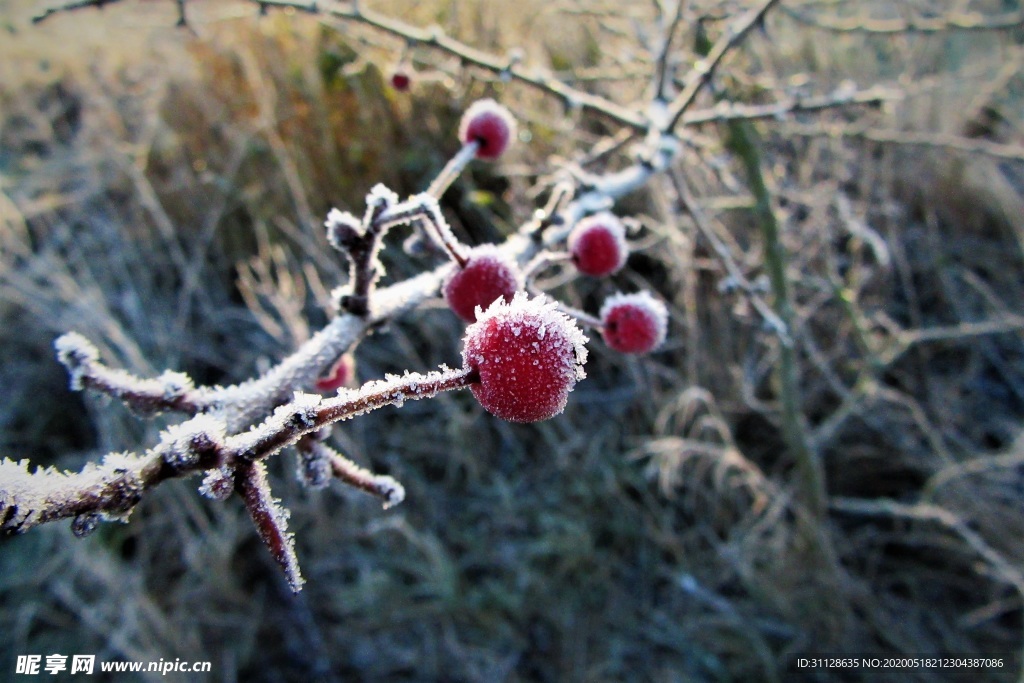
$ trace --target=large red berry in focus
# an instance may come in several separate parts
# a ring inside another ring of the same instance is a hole
[[[580,272],[596,277],[604,277],[621,269],[625,263],[628,253],[628,247],[625,237],[625,229],[621,221],[611,213],[605,212],[582,219],[574,228],[568,238],[568,247],[574,264]]]
[[[484,99],[473,103],[464,113],[459,126],[459,139],[465,144],[475,141],[479,144],[476,154],[477,159],[494,160],[501,156],[514,139],[516,130],[515,120],[509,110],[492,99]]]
[[[622,353],[639,354],[648,353],[654,350],[663,343],[667,332],[667,310],[663,303],[655,299],[647,291],[634,294],[617,294],[607,299],[600,311],[603,338],[609,347]]]
[[[562,412],[567,402],[567,396],[577,381],[585,376],[583,369],[587,354],[585,346],[587,339],[571,319],[542,297],[530,299],[523,293],[517,293],[510,303],[497,301],[481,314],[477,322],[467,328],[464,338],[463,358],[465,367],[475,369],[480,380],[470,385],[471,391],[485,410],[499,418],[514,422],[531,422],[548,419]]]
[[[504,256],[492,245],[483,245],[471,249],[464,266],[455,268],[444,284],[443,295],[448,305],[459,317],[468,322],[476,321],[476,308],[485,309],[498,299],[508,302],[512,300],[513,296],[522,286],[521,275],[517,266]]]

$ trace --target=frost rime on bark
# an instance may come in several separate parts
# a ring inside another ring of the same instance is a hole
[[[275,560],[283,569],[288,583],[293,592],[300,592],[303,582],[294,548],[294,535],[287,531],[288,510],[279,505],[280,501],[272,497],[266,477],[266,470],[263,462],[255,462],[238,468],[235,473],[235,488],[242,497],[261,538],[267,546]]]

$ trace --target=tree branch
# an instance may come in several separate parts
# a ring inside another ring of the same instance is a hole
[[[669,106],[666,131],[672,131],[695,100],[698,93],[708,84],[726,55],[741,43],[749,31],[761,22],[766,14],[780,0],[761,0],[760,4],[747,12],[727,27],[726,31],[712,47],[705,58],[699,60],[683,79],[685,86],[683,90]]]
[[[802,24],[837,33],[870,33],[887,35],[913,33],[933,33],[957,30],[982,30],[986,31],[1014,29],[1024,26],[1024,10],[1007,12],[996,15],[987,15],[977,12],[952,12],[936,17],[915,16],[910,18],[874,19],[863,17],[840,18],[806,14],[790,7],[783,7],[782,11],[788,16]]]

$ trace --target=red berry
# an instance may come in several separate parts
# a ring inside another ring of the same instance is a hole
[[[444,284],[443,295],[450,308],[461,318],[470,323],[477,319],[476,308],[486,309],[494,301],[501,298],[508,302],[512,300],[514,294],[522,287],[520,270],[492,245],[481,245],[470,250],[465,266],[455,268]]]
[[[621,269],[625,263],[628,253],[628,247],[625,237],[625,229],[621,221],[611,213],[605,212],[582,219],[573,229],[568,238],[568,245],[572,259],[578,270],[585,274],[597,277],[604,277]]]
[[[324,376],[317,379],[315,385],[317,390],[323,392],[333,392],[338,390],[339,388],[352,385],[355,375],[355,363],[352,354],[342,354],[335,362],[330,369]]]
[[[577,381],[585,376],[583,368],[587,355],[585,344],[587,340],[572,319],[557,310],[554,303],[539,297],[531,299],[524,293],[517,293],[510,303],[496,301],[465,331],[463,356],[464,366],[476,370],[480,380],[471,385],[472,392],[484,409],[497,417],[514,422],[531,422],[548,419],[562,412],[567,402],[567,396]]]
[[[485,99],[474,102],[463,115],[459,129],[459,139],[465,144],[475,141],[479,143],[476,155],[479,159],[494,160],[501,156],[515,137],[516,125],[515,120],[509,110],[492,99]]]
[[[411,83],[411,78],[409,74],[403,70],[399,69],[394,72],[391,77],[391,85],[396,91],[405,92],[409,90]]]
[[[623,353],[642,354],[654,351],[666,338],[668,313],[665,305],[646,292],[633,294],[618,294],[608,298],[600,310],[603,337],[608,347]]]

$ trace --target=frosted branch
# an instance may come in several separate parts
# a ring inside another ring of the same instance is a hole
[[[99,519],[125,520],[140,499],[147,485],[147,480],[152,478],[162,462],[159,458],[144,460],[128,454],[109,454],[99,464],[89,463],[79,474],[50,468],[40,469],[30,472],[28,460],[17,462],[6,459],[0,460],[0,531],[4,536],[21,533],[35,526],[58,519],[90,515],[76,526],[80,536],[89,533]]]
[[[750,282],[736,262],[728,248],[716,234],[710,220],[693,196],[685,179],[680,171],[674,170],[669,175],[675,190],[680,209],[688,213],[701,234],[711,245],[713,250],[724,266],[731,282],[745,294],[753,307],[762,317],[766,323],[785,345],[792,345],[792,338],[787,326],[763,298],[757,286]]]
[[[903,130],[884,129],[842,125],[825,126],[810,124],[786,124],[783,131],[789,134],[805,137],[816,137],[838,139],[848,138],[913,147],[922,147],[988,156],[1008,161],[1024,162],[1024,146],[997,142],[981,138],[968,138],[950,134]]]
[[[266,477],[265,466],[260,462],[254,462],[239,468],[235,474],[235,487],[242,498],[261,538],[267,546],[276,562],[282,567],[287,581],[293,592],[298,593],[304,582],[302,578],[294,548],[294,537],[287,530],[288,511],[280,506],[278,501],[272,497]]]
[[[802,24],[837,33],[868,33],[889,35],[915,33],[936,33],[958,30],[965,31],[994,31],[1016,29],[1024,26],[1024,10],[1011,11],[1003,13],[988,15],[978,12],[961,12],[953,11],[932,17],[917,15],[903,18],[883,19],[875,19],[868,17],[841,18],[803,12],[789,7],[784,7],[782,11],[788,16]]]
[[[420,29],[353,4],[348,6],[332,5],[324,7],[317,3],[295,2],[288,0],[253,0],[263,9],[272,8],[289,9],[365,25],[409,43],[426,46],[459,59],[461,63],[485,70],[513,81],[519,82],[545,93],[556,96],[566,103],[598,114],[608,119],[641,131],[649,127],[645,117],[630,107],[625,107],[605,98],[572,87],[560,81],[551,74],[526,67],[520,61],[506,57],[497,57],[469,46],[450,37],[437,28]]]
[[[379,475],[359,466],[332,448],[324,444],[317,433],[301,438],[297,445],[300,458],[299,474],[302,481],[308,486],[315,489],[326,487],[333,476],[343,483],[371,494],[383,500],[385,510],[402,502],[405,496],[404,487],[395,479],[387,475]]]
[[[902,99],[902,93],[891,88],[877,87],[862,90],[852,87],[838,89],[832,93],[818,96],[789,97],[774,103],[762,105],[747,105],[730,102],[722,102],[708,109],[686,112],[681,119],[681,123],[686,126],[713,123],[721,123],[738,120],[783,119],[792,114],[814,112],[854,105],[873,107]]]
[[[79,333],[68,333],[58,338],[54,344],[59,360],[68,370],[70,377],[70,385],[73,390],[92,389],[119,399],[140,415],[151,416],[166,410],[194,414],[209,407],[188,376],[181,372],[166,371],[155,379],[143,379],[121,370],[108,368],[99,361],[99,353],[95,346]]]
[[[39,524],[80,515],[99,515],[100,519],[125,519],[147,490],[169,479],[187,476],[203,471],[209,472],[203,486],[207,495],[220,499],[224,494],[224,479],[232,472],[237,486],[239,472],[331,424],[389,405],[401,405],[404,401],[431,398],[441,392],[466,387],[473,381],[473,371],[444,369],[426,374],[408,373],[368,383],[358,390],[343,390],[337,397],[329,399],[301,393],[261,424],[242,433],[225,437],[225,422],[210,415],[201,415],[165,431],[159,444],[146,455],[110,454],[99,464],[88,464],[77,474],[48,468],[29,472],[27,461],[0,460],[0,528],[4,535],[19,533]],[[391,478],[360,472],[359,468],[332,458],[331,467],[335,476],[383,498],[388,505],[401,501],[402,487]]]
[[[760,4],[739,17],[735,22],[727,27],[724,33],[711,49],[706,58],[698,61],[684,78],[685,88],[675,99],[669,107],[666,130],[672,130],[693,103],[697,95],[710,81],[725,56],[741,43],[746,34],[763,20],[766,13],[780,0],[761,0]]]

